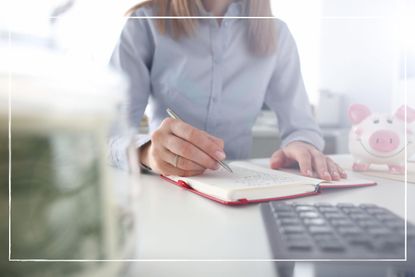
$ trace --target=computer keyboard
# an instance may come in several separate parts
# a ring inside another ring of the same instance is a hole
[[[261,203],[261,210],[266,227],[274,258],[279,259],[405,259],[405,221],[387,209],[371,204],[356,205],[345,203],[335,205],[322,203],[318,204],[307,204],[280,202]],[[415,249],[415,227],[408,223],[407,229],[408,245],[408,250]]]

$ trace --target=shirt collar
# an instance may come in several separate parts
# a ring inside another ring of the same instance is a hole
[[[242,16],[246,16],[247,14],[247,0],[236,0],[231,3],[226,11],[224,16],[227,17]],[[212,16],[212,14],[205,9],[202,3],[200,7],[199,6],[199,11],[201,16]]]

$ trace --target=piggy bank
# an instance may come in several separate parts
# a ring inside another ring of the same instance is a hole
[[[372,113],[366,105],[354,104],[349,108],[348,115],[353,125],[349,135],[349,149],[354,159],[353,170],[358,171],[364,171],[368,170],[371,164],[383,164],[387,166],[390,173],[397,174],[404,174],[405,153],[406,151],[408,159],[415,151],[413,124],[410,124],[415,121],[415,111],[407,106],[405,114],[405,106],[400,107],[393,115]],[[407,126],[406,131],[407,136],[405,141],[405,125]]]

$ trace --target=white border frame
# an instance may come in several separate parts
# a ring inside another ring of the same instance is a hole
[[[328,262],[349,262],[358,261],[377,262],[381,261],[402,262],[407,262],[407,203],[408,199],[407,194],[407,162],[408,152],[406,147],[405,152],[405,172],[404,177],[405,189],[405,209],[404,213],[405,225],[405,259],[25,259],[11,258],[11,168],[11,106],[11,93],[12,85],[11,56],[9,63],[8,85],[9,95],[8,103],[9,109],[8,114],[9,118],[8,122],[9,156],[9,253],[8,262],[80,262],[84,263],[93,262],[279,262]],[[188,18],[207,19],[276,19],[276,16],[253,17],[245,16],[185,16],[181,17],[169,16],[130,16],[126,19],[159,19],[163,18],[168,19],[184,19]],[[382,16],[322,16],[319,20],[336,19],[382,19],[387,18]],[[404,55],[404,102],[407,106],[407,48],[406,41],[404,41],[403,49]],[[8,37],[8,49],[11,53],[12,46],[11,31],[11,26],[9,26]],[[405,133],[404,138],[405,146],[407,143],[407,123],[405,120]],[[50,19],[59,18],[59,16],[49,17]],[[405,107],[405,119],[407,115],[407,110]]]

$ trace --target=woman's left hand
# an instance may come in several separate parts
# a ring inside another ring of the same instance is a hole
[[[313,170],[316,172],[319,178],[329,181],[334,180],[338,180],[342,178],[347,178],[347,175],[345,171],[329,157],[327,157],[313,146],[304,142],[296,141],[290,143],[284,147],[274,152],[270,160],[270,164],[271,168],[276,169],[291,166],[298,162],[301,174],[305,176],[313,177]]]

